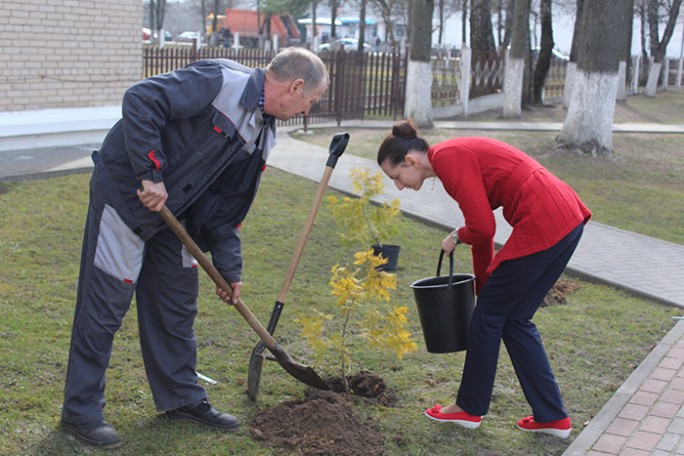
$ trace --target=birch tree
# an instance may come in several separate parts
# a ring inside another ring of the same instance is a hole
[[[579,46],[579,41],[582,31],[582,27],[581,23],[584,0],[577,0],[576,7],[576,15],[573,33],[570,56],[566,69],[566,74],[564,84],[563,103],[563,107],[567,109],[571,98],[574,87],[577,65],[577,57]]]
[[[650,44],[653,63],[649,71],[648,80],[643,94],[648,97],[655,97],[656,93],[657,85],[667,47],[672,36],[682,2],[682,0],[671,0],[671,4],[661,4],[662,2],[658,0],[649,0],[647,11]],[[664,8],[667,19],[668,17],[662,39],[659,38],[659,31],[660,13]]]
[[[624,29],[627,23],[627,2],[623,0],[585,0],[581,21],[582,27],[577,60],[577,71],[565,121],[556,141],[556,150],[560,152],[570,152],[598,157],[613,157],[612,137],[612,126],[616,100],[619,62],[624,49],[623,37],[626,36]]]
[[[552,53],[554,46],[552,22],[552,0],[542,0],[540,8],[541,28],[540,48],[536,65],[534,72],[533,85],[533,103],[542,105],[544,88],[547,76],[551,65]]]
[[[411,15],[412,19],[412,25],[409,58],[407,69],[407,74],[405,106],[405,116],[412,119],[419,128],[426,129],[433,128],[431,89],[432,83],[431,51],[432,20],[434,9],[434,0],[413,0]]]
[[[512,37],[511,38],[511,47],[506,59],[505,71],[503,89],[504,87],[504,94],[503,117],[508,119],[521,116],[525,64],[528,52],[530,0],[515,0]]]
[[[478,51],[483,52],[496,50],[491,19],[492,16],[491,11],[490,0],[471,0],[470,30],[471,40],[471,49]]]

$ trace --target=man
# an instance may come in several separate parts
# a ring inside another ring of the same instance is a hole
[[[211,252],[214,264],[232,286],[232,298],[217,288],[217,294],[229,303],[240,297],[242,260],[238,228],[253,201],[266,160],[275,142],[275,119],[286,120],[309,111],[327,89],[329,80],[326,68],[316,55],[302,48],[288,48],[276,56],[265,69],[250,69],[226,59],[198,61],[183,69],[143,80],[126,91],[122,104],[122,119],[114,126],[93,158],[95,164],[90,186],[90,204],[86,223],[61,422],[64,428],[85,443],[102,448],[116,448],[122,443],[117,431],[103,418],[105,373],[111,355],[113,339],[135,294],[143,360],[156,407],[172,420],[186,419],[229,431],[240,425],[236,418],[213,408],[207,401],[207,392],[196,382],[196,343],[192,324],[197,313],[198,271],[196,262],[158,214],[164,204],[175,214],[204,249]]]

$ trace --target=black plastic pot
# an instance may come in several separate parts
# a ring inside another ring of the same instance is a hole
[[[450,255],[450,268],[448,276],[440,276],[440,272],[444,251],[441,251],[436,276],[416,281],[412,285],[426,345],[428,353],[448,353],[466,350],[470,322],[475,306],[474,285],[475,277],[471,274],[453,274],[453,255]]]
[[[398,269],[398,261],[400,249],[400,246],[394,245],[385,244],[383,245],[373,245],[371,246],[375,255],[380,255],[384,258],[388,259],[387,263],[379,268],[378,269],[382,271],[394,271]]]

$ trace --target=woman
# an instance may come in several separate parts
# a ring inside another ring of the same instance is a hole
[[[465,226],[456,229],[442,240],[441,248],[450,255],[459,243],[471,246],[478,301],[470,325],[467,353],[461,383],[455,403],[429,408],[424,412],[430,419],[455,423],[466,428],[477,428],[489,408],[497,365],[500,343],[503,339],[526,398],[532,409],[532,415],[517,421],[522,430],[545,433],[565,438],[571,433],[571,423],[563,406],[561,395],[537,330],[531,319],[547,293],[560,276],[578,244],[585,224],[592,214],[571,188],[526,154],[506,143],[483,137],[464,137],[447,140],[431,147],[420,137],[410,120],[395,125],[379,148],[378,164],[399,189],[408,188],[419,190],[426,179],[437,176],[451,197],[458,203],[465,220]],[[504,217],[514,229],[505,245],[494,254],[495,218],[492,211],[502,206]]]

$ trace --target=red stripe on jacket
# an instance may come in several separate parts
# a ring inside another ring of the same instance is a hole
[[[157,170],[161,168],[161,164],[159,160],[156,158],[155,153],[156,152],[153,148],[147,155],[148,158],[154,163],[155,167],[154,169]]]

